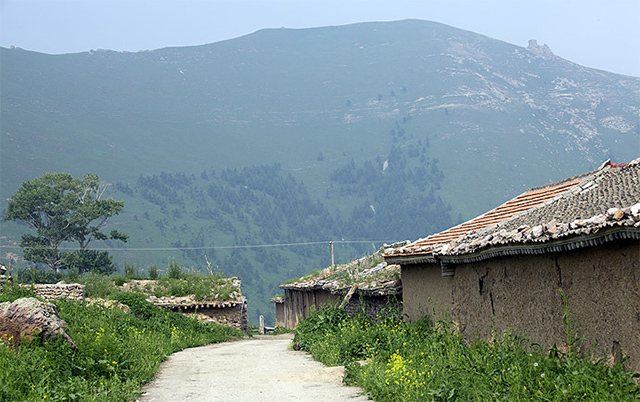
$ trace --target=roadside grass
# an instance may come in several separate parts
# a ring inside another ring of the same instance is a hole
[[[443,320],[433,323],[427,317],[415,323],[405,323],[394,313],[380,315],[374,320],[365,313],[350,317],[341,309],[331,306],[317,311],[299,324],[295,332],[294,342],[300,342],[301,348],[309,352],[318,360],[328,365],[346,365],[345,382],[360,385],[373,400],[382,402],[426,401],[640,401],[640,389],[635,380],[638,376],[627,371],[619,364],[612,366],[560,352],[557,348],[547,351],[525,339],[508,332],[491,343],[484,341],[470,341],[457,332],[450,321]]]
[[[233,328],[214,324],[205,324],[186,316],[156,307],[146,301],[143,293],[112,293],[112,298],[128,306],[131,312],[96,304],[61,300],[54,302],[62,319],[68,323],[67,332],[77,346],[76,350],[62,340],[25,342],[20,343],[18,354],[0,342],[0,400],[5,401],[132,401],[138,396],[141,386],[152,379],[157,372],[159,364],[170,354],[185,348],[235,339],[243,336],[242,332]],[[24,288],[8,287],[1,292],[0,300],[8,301],[31,295]]]

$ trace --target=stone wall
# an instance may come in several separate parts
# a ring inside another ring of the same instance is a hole
[[[76,284],[64,284],[60,283],[58,284],[39,284],[33,285],[35,296],[47,300],[63,299],[76,300],[84,300],[84,285]],[[22,285],[29,287],[32,285]]]
[[[456,265],[453,278],[438,278],[440,267],[436,264],[428,264],[419,268],[411,267],[402,270],[405,306],[411,319],[419,318],[420,313],[428,309],[430,302],[450,307],[452,318],[466,335],[486,339],[510,329],[546,348],[567,343],[563,318],[564,308],[559,289],[565,294],[576,325],[577,336],[585,338],[581,343],[586,351],[613,361],[628,357],[626,365],[636,371],[640,371],[640,270],[640,246],[637,241],[626,241],[572,251],[539,255],[521,255],[488,259],[480,262]]]
[[[246,300],[227,302],[180,304],[175,304],[160,302],[153,302],[157,306],[167,308],[179,313],[193,315],[205,322],[213,322],[222,325],[231,326],[244,331],[247,329],[247,305]]]
[[[355,294],[345,307],[345,309],[349,315],[356,315],[360,313],[364,310],[367,314],[375,320],[377,320],[379,316],[387,316],[391,314],[398,315],[398,317],[402,317],[403,312],[402,297],[401,295],[393,296],[372,296]]]

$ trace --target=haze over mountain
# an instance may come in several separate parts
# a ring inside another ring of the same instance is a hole
[[[125,212],[111,223],[132,236],[128,248],[180,248],[177,257],[188,265],[202,265],[205,253],[226,273],[240,276],[252,303],[266,313],[268,300],[282,280],[329,264],[325,245],[311,245],[307,248],[241,249],[224,250],[214,247],[335,240],[371,241],[415,239],[472,217],[529,188],[594,169],[607,158],[623,163],[639,156],[640,79],[582,67],[553,54],[550,49],[531,40],[527,49],[434,22],[408,20],[299,30],[271,29],[215,44],[131,53],[99,50],[55,56],[15,49],[0,49],[1,120],[0,187],[2,209],[21,183],[49,171],[65,171],[79,176],[92,171],[111,184],[109,196],[125,200]],[[147,250],[114,255],[144,265],[162,260],[174,252]],[[16,243],[21,229],[13,223],[0,222],[5,245]],[[345,260],[371,249],[370,241],[366,246],[344,243],[340,259]]]

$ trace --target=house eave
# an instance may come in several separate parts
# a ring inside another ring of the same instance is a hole
[[[632,227],[619,227],[586,235],[574,236],[567,238],[535,243],[528,243],[510,244],[492,247],[477,251],[473,253],[460,255],[441,255],[437,256],[438,261],[447,264],[462,264],[476,262],[498,257],[518,255],[536,255],[569,251],[589,247],[598,246],[615,241],[634,240],[640,240],[640,228]]]
[[[434,263],[438,262],[434,256],[430,253],[428,254],[423,254],[401,255],[388,255],[384,256],[385,261],[390,264],[405,265],[426,264],[430,263]]]

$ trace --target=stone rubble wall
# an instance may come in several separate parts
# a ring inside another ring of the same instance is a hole
[[[156,304],[157,306],[171,309],[172,311],[190,315],[195,315],[199,319],[205,322],[213,322],[222,325],[230,326],[241,330],[246,331],[248,323],[247,318],[247,306],[246,301],[238,303],[197,304],[185,305]]]
[[[370,317],[377,321],[381,317],[386,317],[397,314],[398,317],[402,317],[403,312],[402,295],[392,296],[379,296],[361,295],[355,294],[344,308],[350,316],[359,314],[364,310]]]
[[[39,284],[33,285],[35,296],[47,300],[63,299],[72,300],[84,300],[84,285],[76,284],[65,284],[59,283],[57,284]],[[32,285],[23,285],[27,287]]]

